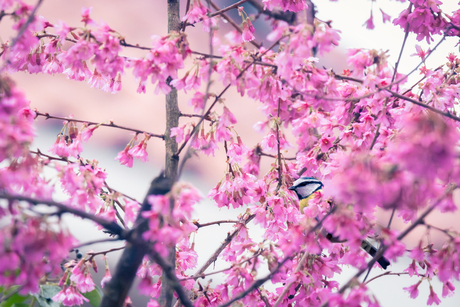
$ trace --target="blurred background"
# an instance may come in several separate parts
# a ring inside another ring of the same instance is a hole
[[[92,88],[84,82],[68,80],[62,75],[30,75],[26,73],[17,73],[12,76],[31,102],[31,107],[55,116],[68,116],[93,122],[106,122],[110,120],[119,125],[126,126],[158,134],[164,133],[165,122],[164,95],[154,95],[154,86],[147,86],[147,94],[136,94],[137,84],[129,70],[122,78],[122,90],[114,95]],[[343,0],[337,2],[313,1],[317,7],[317,17],[323,21],[332,20],[332,27],[341,31],[340,45],[332,52],[321,57],[319,66],[332,67],[338,73],[347,68],[346,53],[348,48],[388,49],[389,63],[394,66],[405,34],[400,28],[390,23],[383,24],[380,9],[394,18],[409,4],[396,1]],[[127,43],[151,46],[151,35],[167,35],[167,21],[166,0],[158,1],[137,0],[129,1],[117,0],[79,1],[45,0],[37,13],[53,24],[60,20],[71,26],[81,26],[81,7],[93,7],[91,18],[97,22],[103,21],[126,38]],[[133,168],[127,168],[114,159],[119,151],[123,149],[133,136],[126,131],[102,127],[95,131],[94,135],[84,147],[82,158],[98,160],[100,167],[107,170],[108,175],[107,182],[111,187],[135,198],[139,201],[143,199],[151,180],[160,172],[164,163],[164,143],[153,137],[148,143],[149,162],[145,163],[135,160]],[[224,152],[221,147],[214,157],[196,156],[187,162],[184,175],[181,179],[193,183],[202,193],[205,199],[195,208],[195,216],[201,223],[224,219],[234,219],[242,210],[219,209],[205,197],[210,190],[224,176],[226,168]],[[425,305],[429,291],[427,283],[423,283],[419,289],[421,293],[416,300],[409,299],[409,294],[401,289],[416,283],[419,279],[402,276],[387,276],[374,281],[368,285],[382,306]],[[254,147],[264,137],[253,130],[252,126],[264,117],[258,109],[259,104],[240,96],[235,90],[224,95],[227,105],[238,121],[236,129],[248,147]],[[231,224],[201,228],[196,235],[195,240],[200,266],[219,245],[232,228]],[[43,152],[50,148],[62,127],[62,121],[38,118],[36,122],[37,128],[37,138],[31,149],[39,148]],[[105,237],[90,222],[68,218],[70,231],[82,242]],[[427,50],[426,42],[417,42],[414,35],[409,35],[398,71],[406,74],[419,64],[419,58],[409,56],[415,52],[415,43]],[[186,28],[191,50],[209,53],[209,35],[203,32],[199,23],[195,28]],[[447,39],[427,61],[427,66],[433,68],[443,64],[449,52],[458,53],[457,39]],[[427,221],[443,228],[451,227],[458,230],[459,214],[443,215],[436,212]],[[271,45],[265,38],[270,31],[270,27],[263,16],[253,24],[256,30],[256,41],[266,46]],[[181,92],[178,99],[183,113],[194,113],[186,103],[192,95]],[[0,36],[4,41],[10,37],[11,22],[4,18],[0,27]],[[122,246],[121,242],[81,248],[82,254],[90,249],[96,251]],[[420,226],[405,242],[408,248],[413,247],[424,231]],[[404,258],[389,268],[392,272],[402,272],[410,263],[408,259]],[[441,306],[459,306],[460,292],[442,301]],[[228,23],[219,22],[221,44],[227,43],[223,35],[234,29]],[[137,57],[145,56],[145,51],[125,48],[122,55]],[[149,299],[145,297],[139,297],[134,291],[131,296],[135,306],[143,306]],[[456,1],[447,1],[441,8],[448,13],[458,8]],[[345,268],[344,274],[338,277],[339,282],[346,282],[356,270]],[[368,30],[363,26],[373,10],[375,30]],[[249,233],[255,242],[260,238],[261,231],[251,224]],[[445,238],[434,230],[431,234],[431,241],[439,245]],[[380,221],[385,225],[391,212],[378,212]],[[223,8],[237,1],[215,0],[216,5]],[[261,173],[267,170],[272,161],[268,158],[263,158]],[[235,9],[227,13],[240,25],[241,20]],[[108,257],[113,268],[119,253],[110,253]],[[248,15],[257,13],[250,4],[243,4]],[[405,225],[397,218],[393,223],[393,227],[402,229]],[[441,298],[441,284],[436,281],[432,285]],[[218,93],[221,87],[216,81],[210,91]],[[381,269],[373,269],[369,278],[382,273]],[[216,261],[215,269],[223,269],[226,265]],[[182,1],[181,16],[185,13],[185,1]],[[100,262],[100,279],[104,273],[102,262]],[[410,80],[419,79],[418,73],[414,73]],[[212,280],[217,281],[223,277],[215,274]],[[181,118],[181,125],[187,122],[190,118]],[[290,151],[286,156],[295,156],[295,151]],[[442,38],[434,37],[434,45]],[[265,285],[273,290],[274,285]],[[185,70],[178,75],[183,76]]]

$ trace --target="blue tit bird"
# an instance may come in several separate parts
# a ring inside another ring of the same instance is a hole
[[[303,213],[304,208],[308,206],[309,200],[314,197],[314,194],[322,189],[324,185],[321,181],[313,177],[302,177],[297,179],[289,189],[290,190],[294,191],[299,199],[299,210]],[[368,254],[374,257],[377,252],[377,248],[371,243],[367,240],[363,240],[361,246]],[[386,258],[382,256],[377,261],[383,269],[387,269],[387,268],[390,263]],[[331,234],[327,234],[325,237],[332,241],[338,241]]]

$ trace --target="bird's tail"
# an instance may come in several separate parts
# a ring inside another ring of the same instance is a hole
[[[375,256],[377,252],[377,248],[367,240],[363,240],[361,244],[361,248],[365,250],[367,253],[373,257]],[[387,270],[388,265],[390,265],[390,263],[385,257],[381,256],[377,261],[383,269]]]

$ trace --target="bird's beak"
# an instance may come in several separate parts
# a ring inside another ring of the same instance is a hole
[[[287,189],[291,190],[295,190],[295,188],[296,187],[292,186]]]

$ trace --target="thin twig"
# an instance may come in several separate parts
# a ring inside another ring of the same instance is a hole
[[[263,296],[259,289],[260,288],[256,288],[256,290],[258,293],[260,297],[265,304],[266,307],[271,307],[271,306],[267,298],[268,297]]]
[[[422,223],[428,228],[426,229],[431,229],[431,228],[441,232],[450,237],[451,240],[455,239],[455,237],[449,233],[449,231],[445,229],[440,228],[436,226],[430,224]]]
[[[460,121],[460,117],[458,117],[449,112],[445,112],[416,100],[405,96],[393,91],[389,89],[384,89],[389,92],[394,96],[401,99],[405,100],[422,107],[434,112],[435,113],[439,114],[454,120],[456,121]]]
[[[112,121],[111,120],[109,124],[104,123],[100,123],[83,120],[76,119],[63,117],[53,116],[48,113],[42,113],[38,111],[36,111],[35,110],[37,118],[39,116],[45,117],[45,119],[55,119],[73,122],[88,124],[88,126],[95,125],[103,126],[107,127],[111,127],[134,132],[138,134],[145,134],[150,136],[159,138],[164,139],[164,135],[156,134],[141,130],[131,128],[122,126],[116,124]]]
[[[209,58],[224,59],[225,57],[223,56],[213,55],[200,52],[196,51],[193,51],[190,53],[202,56],[204,58]],[[255,61],[254,63],[255,65],[266,66],[274,68],[277,68],[277,65],[265,62],[259,61]],[[242,61],[245,63],[252,63],[252,61],[246,60]]]
[[[90,260],[96,256],[99,255],[107,255],[105,254],[109,253],[125,249],[125,246],[121,246],[123,247],[113,248],[112,248],[108,250],[97,252],[89,252],[86,254],[90,256],[89,260]]]
[[[372,281],[381,277],[386,276],[394,276],[407,275],[410,273],[406,272],[393,273],[390,271],[386,271],[388,272],[383,273],[372,278],[369,281],[365,282],[365,285],[369,284]]]
[[[212,222],[204,223],[200,223],[196,221],[193,222],[193,224],[200,228],[213,225],[218,225],[226,223],[240,223],[240,221],[234,220],[221,220]]]
[[[273,158],[277,158],[277,156],[270,154],[265,153],[263,152],[259,152],[258,155],[260,156],[264,156]],[[298,158],[294,157],[284,157],[281,159],[286,160],[295,160]]]
[[[407,40],[409,32],[409,23],[407,23],[405,30],[405,35],[403,41],[398,58],[395,64],[395,67],[392,79],[391,83],[392,82],[394,82],[395,77],[396,77],[399,64],[404,50],[405,44]],[[410,11],[412,7],[412,3],[410,3],[409,7],[409,11]]]
[[[394,206],[392,212],[388,223],[387,228],[391,228],[390,227],[392,223],[393,218],[396,210],[396,206]]]
[[[236,8],[242,4],[248,1],[249,0],[242,0],[229,6],[223,9],[221,9],[209,15],[210,18],[220,15],[234,8]]]
[[[84,247],[82,246],[86,246],[96,244],[109,242],[113,242],[123,240],[119,238],[105,238],[107,239],[102,239],[90,241],[82,243],[79,244],[73,247],[74,249]]]

